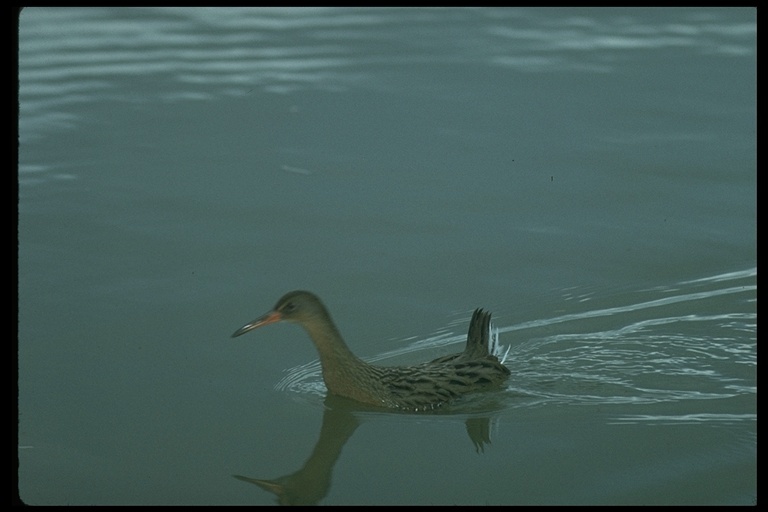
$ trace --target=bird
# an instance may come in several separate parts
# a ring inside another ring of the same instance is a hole
[[[307,332],[319,354],[323,379],[329,393],[348,398],[367,405],[415,412],[432,410],[454,401],[463,395],[500,386],[510,375],[510,370],[503,364],[509,349],[502,355],[498,340],[498,332],[493,332],[490,313],[480,308],[476,309],[471,317],[465,349],[459,353],[443,356],[428,362],[410,366],[381,366],[369,364],[356,356],[347,346],[324,304],[316,295],[308,291],[296,290],[284,294],[271,310],[235,331],[230,337],[235,338],[260,327],[282,321],[297,323]]]

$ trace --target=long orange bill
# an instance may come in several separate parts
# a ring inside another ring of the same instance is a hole
[[[245,325],[233,333],[231,337],[236,337],[259,327],[273,323],[281,321],[282,317],[280,313],[276,311],[271,311],[249,323]]]

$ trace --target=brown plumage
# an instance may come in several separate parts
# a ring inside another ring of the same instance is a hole
[[[491,332],[490,320],[491,314],[480,309],[474,311],[470,324],[466,346],[463,352],[441,357],[432,361],[413,366],[382,367],[368,364],[354,355],[343,340],[326,309],[318,297],[308,291],[292,291],[280,298],[272,310],[237,330],[231,337],[235,337],[262,326],[279,321],[296,322],[306,330],[318,350],[324,381],[329,392],[368,404],[416,411],[434,409],[464,394],[497,386],[508,378],[510,371],[498,358],[498,347]]]

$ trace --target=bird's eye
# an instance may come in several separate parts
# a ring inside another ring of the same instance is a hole
[[[295,310],[296,308],[295,304],[291,302],[288,302],[288,303],[284,305],[282,309],[284,313],[289,313]]]

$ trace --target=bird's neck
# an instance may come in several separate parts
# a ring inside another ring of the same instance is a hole
[[[370,372],[371,366],[354,355],[346,344],[332,321],[328,317],[327,321],[302,324],[317,348],[322,368],[323,379],[329,392],[367,402],[372,400],[367,396],[368,392],[360,385],[370,379],[365,378]]]
[[[309,323],[302,325],[314,343],[319,353],[321,362],[325,364],[326,360],[330,364],[349,364],[359,360],[351,351],[345,343],[338,330],[330,319],[326,321]]]

